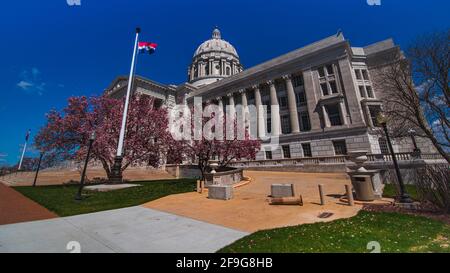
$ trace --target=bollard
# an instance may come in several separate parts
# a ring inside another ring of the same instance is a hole
[[[325,205],[325,202],[323,190],[323,184],[320,184],[318,185],[320,197],[320,205],[323,205],[321,206]]]
[[[345,185],[346,191],[346,193],[348,201],[349,206],[353,206],[354,204],[353,195],[351,185],[347,185],[349,184]]]
[[[205,181],[203,180],[201,180],[200,185],[200,193],[203,193],[203,191],[205,187]]]
[[[195,181],[197,182],[197,193],[201,193],[201,185],[200,180]]]

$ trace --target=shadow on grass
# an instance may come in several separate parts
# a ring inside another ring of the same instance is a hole
[[[135,181],[131,182],[134,184],[139,184],[143,186],[104,192],[88,191],[84,190],[83,195],[85,198],[81,201],[76,201],[74,198],[78,189],[78,185],[58,185],[33,187],[29,186],[23,187],[14,187],[14,189],[60,216],[68,216],[121,208],[139,205],[168,195],[189,192],[195,190],[195,180],[191,179],[177,179],[175,180]]]

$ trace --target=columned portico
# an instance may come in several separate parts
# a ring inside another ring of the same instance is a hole
[[[299,133],[300,131],[299,122],[298,118],[297,105],[295,93],[292,81],[291,75],[286,75],[282,77],[285,80],[287,93],[288,103],[290,118],[291,129],[292,133]]]
[[[279,136],[280,134],[281,129],[280,120],[279,105],[275,84],[273,80],[267,82],[268,86],[269,84],[270,92],[271,113],[271,132],[272,136]]]

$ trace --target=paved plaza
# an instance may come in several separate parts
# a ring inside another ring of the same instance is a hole
[[[148,203],[143,206],[227,227],[247,232],[253,232],[258,230],[325,221],[330,221],[342,218],[347,218],[356,215],[363,206],[357,205],[351,207],[339,200],[341,195],[345,193],[345,184],[352,184],[345,174],[330,173],[269,172],[265,171],[245,171],[244,175],[252,178],[252,182],[247,185],[235,189],[233,199],[226,201],[207,199],[207,193],[199,194],[194,192],[168,196]],[[268,204],[271,185],[277,183],[291,183],[295,185],[295,191],[303,196],[304,206],[273,206]],[[318,184],[323,184],[326,201],[326,206],[319,206],[320,199],[318,191]],[[324,211],[334,214],[328,218],[319,218]]]

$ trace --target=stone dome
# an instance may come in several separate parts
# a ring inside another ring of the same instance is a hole
[[[238,58],[239,58],[238,54],[235,48],[229,42],[222,39],[221,40],[221,35],[220,30],[216,28],[213,32],[212,38],[202,43],[197,49],[194,54],[194,58],[198,55],[205,53],[212,52],[219,52],[228,53],[233,55]]]
[[[220,30],[217,27],[213,30],[211,39],[204,42],[198,47],[194,54],[192,63],[189,67],[188,74],[189,82],[195,86],[200,87],[209,84],[238,73],[242,71],[242,66],[240,63],[239,56],[235,48],[228,42],[222,39]]]

